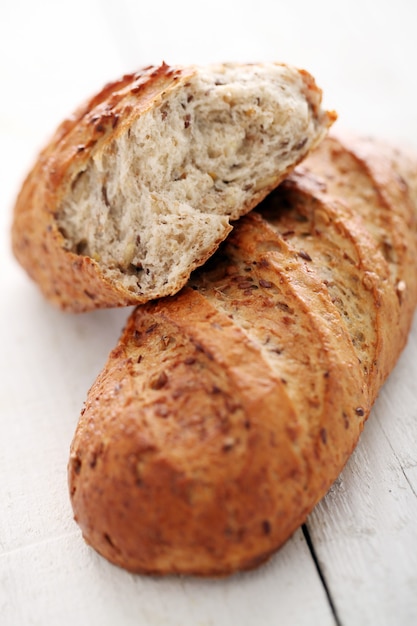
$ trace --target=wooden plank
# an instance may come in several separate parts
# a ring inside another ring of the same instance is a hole
[[[417,317],[407,345],[404,357],[400,359],[387,385],[383,388],[378,401],[378,409],[376,416],[380,426],[391,446],[401,468],[415,494],[417,494],[417,391],[416,387],[417,377],[417,359],[412,357],[417,354]]]
[[[300,530],[269,563],[255,571],[220,580],[205,580],[177,577],[158,579],[131,575],[111,565],[97,555],[81,541],[78,532],[35,543],[3,554],[0,558],[0,610],[2,626],[15,626],[19,624],[59,624],[64,626],[74,624],[137,626],[252,626],[281,624],[303,626],[314,624],[330,626],[335,623],[303,537]]]
[[[416,354],[415,347],[417,328],[416,323],[408,346],[391,380],[386,384],[367,424],[358,447],[339,478],[328,494],[311,515],[308,524],[319,563],[343,626],[417,624],[417,498],[416,494],[417,438],[416,402],[417,361],[410,358],[411,353]]]

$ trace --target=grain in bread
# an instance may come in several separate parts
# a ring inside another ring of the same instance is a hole
[[[62,308],[74,311],[139,303],[176,292],[184,285],[193,269],[203,263],[231,231],[231,223],[259,203],[324,136],[336,116],[321,109],[321,93],[308,73],[282,64],[268,63],[247,65],[229,64],[205,67],[151,67],[109,85],[60,126],[26,180],[16,203],[13,227],[13,249],[18,260],[38,283],[46,296]]]
[[[143,305],[132,313],[117,347],[89,392],[71,448],[69,482],[73,511],[87,542],[109,560],[133,572],[223,575],[255,566],[272,554],[298,527],[335,480],[355,446],[377,394],[404,346],[417,300],[416,159],[361,138],[342,139],[332,135],[255,211],[241,219],[225,243],[178,295]]]

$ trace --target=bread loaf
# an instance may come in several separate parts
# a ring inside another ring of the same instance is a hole
[[[241,219],[231,235],[205,266],[193,274],[187,287],[176,296],[139,306],[131,315],[119,343],[89,393],[72,443],[69,466],[69,485],[75,517],[87,542],[110,561],[131,571],[157,574],[180,573],[223,575],[256,566],[274,552],[294,532],[336,479],[356,444],[376,396],[404,346],[417,300],[417,160],[381,144],[357,138],[342,139],[332,135],[254,212]]]
[[[17,258],[49,299],[64,309],[76,311],[141,303],[153,298],[175,293],[185,284],[192,270],[207,259],[231,230],[231,223],[259,203],[322,138],[336,116],[321,109],[321,93],[308,73],[288,66],[270,63],[259,65],[225,65],[205,67],[150,67],[107,86],[60,126],[27,178],[16,203],[13,227],[13,249]]]

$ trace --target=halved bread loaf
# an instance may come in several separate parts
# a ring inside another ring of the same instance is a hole
[[[17,200],[13,228],[13,248],[16,256],[50,300],[65,309],[76,311],[146,302],[150,299],[175,293],[185,284],[192,270],[207,259],[231,231],[231,222],[246,213],[262,200],[323,137],[336,116],[321,109],[321,93],[308,73],[283,65],[270,63],[259,65],[227,65],[181,68],[164,65],[145,69],[108,86],[61,125],[29,175]]]
[[[194,273],[188,286],[176,296],[139,306],[130,317],[120,341],[90,391],[71,448],[69,483],[75,517],[87,542],[111,561],[134,572],[221,575],[257,565],[277,549],[298,527],[339,474],[357,442],[378,390],[392,369],[405,342],[417,300],[417,159],[362,139],[343,140],[330,136],[258,209],[240,220],[233,232],[205,267]]]

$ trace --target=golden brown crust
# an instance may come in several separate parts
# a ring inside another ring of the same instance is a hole
[[[398,354],[405,344],[416,302],[417,282],[416,264],[417,210],[417,184],[415,156],[405,150],[401,150],[383,142],[350,134],[333,134],[328,137],[320,150],[312,153],[305,167],[299,168],[299,172],[308,180],[309,171],[322,183],[330,197],[339,198],[353,210],[370,234],[375,246],[374,253],[370,252],[368,261],[372,264],[377,264],[379,276],[388,278],[381,296],[385,303],[387,319],[385,324],[378,325],[381,341],[385,344],[382,348],[386,366],[379,364],[380,374],[378,379],[374,381],[374,396],[392,368],[392,354]],[[386,269],[381,268],[381,256],[385,261]],[[394,293],[396,302],[386,302],[389,298],[393,299]],[[378,306],[378,315],[384,314]]]
[[[391,225],[414,224],[415,199],[410,192],[417,179],[417,162],[404,161],[408,184],[386,170],[382,182],[377,180],[380,159],[378,145],[359,157],[354,150],[360,144],[327,138],[314,155],[256,212],[243,218],[217,254],[193,276],[189,287],[173,298],[150,303],[133,311],[118,345],[90,391],[71,448],[69,483],[75,516],[88,543],[109,560],[131,571],[164,574],[179,572],[203,575],[223,575],[260,564],[294,532],[338,475],[356,444],[377,392],[402,350],[417,300],[415,280],[399,291],[398,282],[409,278],[417,266],[417,233],[411,225],[406,249],[400,243],[397,255],[384,258],[384,227],[392,241],[403,241]],[[347,180],[343,162],[332,150],[351,160],[354,176]],[[359,210],[353,198],[365,192]],[[378,186],[376,195],[370,195],[372,186]]]
[[[95,154],[99,152],[116,137],[127,130],[136,119],[168,97],[171,91],[185,85],[190,78],[196,72],[196,68],[170,67],[164,63],[158,67],[149,67],[108,85],[60,125],[46,148],[42,152],[23,185],[15,206],[12,234],[13,251],[18,260],[32,278],[36,281],[47,298],[63,309],[78,312],[97,308],[123,306],[142,303],[150,299],[148,295],[133,292],[116,279],[110,278],[96,260],[69,250],[59,226],[57,212],[69,187]],[[326,113],[320,110],[321,92],[307,72],[299,71],[305,85],[306,99],[323,133],[335,118],[334,113]],[[286,171],[272,184],[265,186],[241,212],[248,212],[275,186],[284,178]],[[196,261],[196,265],[201,264],[212,255],[230,231],[230,226],[226,226],[222,236],[213,241],[213,245]],[[166,295],[178,291],[188,279],[189,274],[184,277],[166,293],[152,295]],[[298,161],[305,155],[300,152]]]

